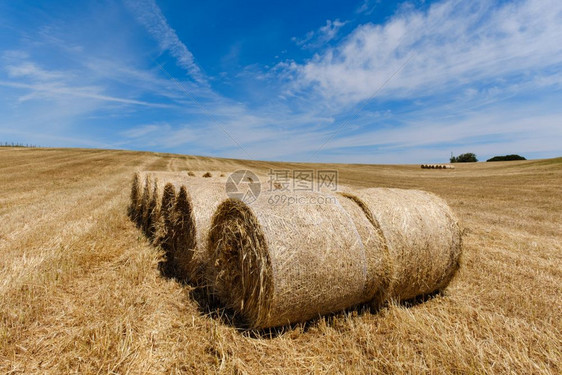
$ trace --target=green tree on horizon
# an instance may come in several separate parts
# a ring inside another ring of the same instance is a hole
[[[452,163],[467,162],[477,162],[478,160],[475,154],[473,153],[465,153],[456,157],[452,155],[450,159],[451,164]]]

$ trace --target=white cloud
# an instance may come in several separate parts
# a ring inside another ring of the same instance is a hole
[[[347,21],[343,22],[338,19],[332,21],[327,19],[326,24],[315,31],[310,31],[302,38],[293,37],[292,40],[299,46],[306,48],[317,48],[322,46],[329,42],[335,38],[342,27],[347,24]]]
[[[168,51],[176,59],[178,66],[186,70],[195,81],[206,85],[206,79],[200,68],[197,64],[193,55],[186,46],[179,38],[176,32],[168,23],[162,12],[154,0],[126,0],[125,2],[135,15],[138,20],[158,42],[162,51]]]
[[[382,0],[375,0],[377,1],[369,0],[363,0],[362,4],[356,9],[356,13],[361,14],[369,15],[372,14],[376,7],[380,2]]]
[[[291,64],[290,68],[297,79],[289,88],[294,91],[313,88],[322,98],[350,104],[369,98],[385,85],[384,92],[378,94],[386,97],[414,97],[437,93],[476,83],[502,80],[512,76],[530,75],[539,70],[555,66],[559,70],[562,64],[562,49],[557,47],[558,41],[562,40],[562,2],[555,0],[533,0],[510,2],[495,6],[484,0],[471,2],[451,0],[432,5],[427,11],[407,10],[398,13],[383,25],[366,24],[358,27],[336,47],[330,48],[303,64]],[[384,83],[397,72],[396,77]]]
[[[55,71],[47,71],[30,62],[24,61],[17,65],[9,65],[5,67],[9,76],[15,78],[22,78],[20,77],[33,78],[42,81],[47,81],[49,80],[66,78],[66,75],[64,73]]]
[[[139,125],[133,128],[127,130],[121,133],[121,134],[127,138],[139,138],[144,137],[148,135],[167,130],[169,130],[169,124],[148,124],[146,125]]]
[[[46,97],[41,95],[27,95],[20,99],[20,101],[25,101],[31,99],[40,97],[53,99],[58,96],[62,95],[76,97],[93,99],[103,101],[145,106],[163,108],[168,108],[171,106],[166,104],[153,103],[144,101],[105,95],[98,93],[99,88],[93,87],[71,87],[62,85],[59,83],[38,83],[32,84],[16,82],[0,81],[0,86],[22,89],[32,90],[36,94],[48,94]]]

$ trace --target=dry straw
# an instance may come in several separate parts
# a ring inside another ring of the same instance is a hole
[[[141,199],[143,194],[142,187],[142,178],[140,172],[136,172],[133,177],[132,186],[131,184],[130,202],[129,209],[128,207],[129,216],[133,222],[138,223],[139,221],[139,215],[141,211]]]
[[[321,193],[298,194],[301,202],[322,201],[322,204],[274,205],[267,202],[272,193],[263,194],[258,201],[249,206],[238,200],[228,199],[219,206],[214,216],[208,240],[209,261],[208,278],[214,292],[225,305],[233,309],[245,318],[250,327],[263,328],[307,320],[315,316],[351,307],[359,303],[370,302],[375,308],[388,299],[403,300],[442,289],[449,283],[458,268],[461,249],[460,233],[457,222],[446,203],[434,195],[422,191],[395,189],[368,189],[356,191],[348,189],[337,199]]]
[[[205,271],[209,261],[206,249],[206,244],[212,216],[220,202],[227,198],[224,178],[212,177],[203,179],[187,177],[185,173],[169,172],[145,172],[155,178],[170,183],[179,191],[171,214],[171,222],[163,232],[167,235],[166,241],[162,242],[175,268],[176,277],[187,280],[201,287],[205,284]]]
[[[218,206],[227,197],[224,182],[214,181],[190,181],[187,185],[189,193],[192,216],[192,221],[189,222],[190,228],[188,228],[189,233],[195,237],[189,243],[193,245],[191,248],[185,247],[179,248],[185,260],[184,264],[187,268],[190,279],[196,285],[203,286],[206,282],[205,277],[206,269],[209,263],[208,252],[206,251],[207,239],[210,230],[212,217]]]
[[[148,235],[150,239],[154,239],[157,229],[160,218],[162,199],[162,189],[160,184],[158,178],[154,178],[153,188],[150,201],[149,208],[149,216]]]
[[[170,183],[165,184],[162,195],[161,208],[154,241],[155,245],[160,245],[166,254],[168,261],[172,262],[171,255],[171,243],[173,223],[173,209],[176,197],[176,191],[174,185]]]
[[[358,203],[373,223],[382,230],[388,249],[388,267],[391,271],[391,280],[386,299],[404,300],[441,290],[447,286],[458,269],[461,252],[461,235],[457,220],[449,207],[442,199],[431,193],[415,190],[374,188],[355,191],[349,190],[344,194]]]
[[[389,252],[384,235],[380,227],[376,221],[368,211],[361,201],[356,200],[353,196],[344,193],[340,199],[340,203],[351,217],[365,249],[365,255],[367,263],[367,279],[364,296],[364,301],[371,303],[374,308],[380,307],[383,303],[387,295],[390,284],[391,273]]]
[[[171,224],[172,227],[170,239],[171,249],[171,254],[177,277],[181,279],[188,279],[192,251],[195,247],[195,230],[191,201],[189,197],[185,186],[181,186],[176,198],[173,210]]]
[[[140,220],[139,226],[140,225],[144,233],[146,234],[150,225],[150,207],[151,195],[152,179],[151,175],[145,175],[145,180],[143,192],[140,206],[141,206],[139,218]]]
[[[369,235],[368,222],[362,234],[357,230],[351,217],[335,198],[319,193],[303,193],[298,196],[307,202],[324,202],[320,204],[274,205],[267,202],[272,193],[262,193],[259,199],[250,206],[237,199],[228,199],[219,206],[213,218],[208,245],[210,256],[208,276],[214,292],[222,302],[243,316],[250,327],[257,328],[277,326],[306,320],[322,314],[340,310],[364,302],[378,287],[377,282],[369,280],[369,268],[378,269],[380,265],[367,259],[362,238]]]

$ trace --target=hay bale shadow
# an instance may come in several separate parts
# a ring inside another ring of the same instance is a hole
[[[423,294],[407,300],[401,301],[399,303],[400,306],[408,308],[411,308],[416,306],[427,302],[435,298],[444,296],[445,295],[443,290],[437,290],[435,291],[427,294]]]

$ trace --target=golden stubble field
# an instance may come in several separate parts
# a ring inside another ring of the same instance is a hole
[[[394,304],[374,313],[362,310],[350,311],[269,332],[245,332],[234,327],[225,316],[199,306],[191,287],[162,276],[158,266],[163,253],[149,244],[126,215],[131,181],[134,170],[232,171],[246,167],[264,175],[273,164],[177,155],[104,150],[0,148],[0,373],[117,373],[121,374],[180,373],[298,373],[466,373],[559,374],[562,370],[562,159],[458,165],[455,170],[425,170],[416,165],[327,165],[275,163],[276,168],[331,168],[339,170],[339,181],[348,185],[416,188],[433,192],[446,199],[459,218],[464,231],[464,252],[460,271],[444,294],[412,306]]]

